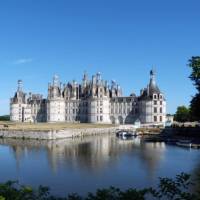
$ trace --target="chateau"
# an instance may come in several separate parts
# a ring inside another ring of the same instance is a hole
[[[10,99],[10,117],[11,121],[20,122],[78,122],[85,123],[132,124],[139,121],[143,124],[164,124],[166,115],[166,100],[156,83],[155,73],[152,69],[150,72],[150,81],[146,88],[142,89],[139,96],[137,96],[133,93],[129,96],[123,96],[121,87],[114,81],[111,82],[111,86],[109,86],[108,81],[103,80],[100,73],[93,75],[91,81],[85,72],[82,81],[80,84],[75,81],[63,84],[59,81],[59,77],[55,75],[53,78],[53,82],[48,84],[48,95],[46,99],[40,94],[24,93],[21,80],[18,81],[18,88],[13,98]]]

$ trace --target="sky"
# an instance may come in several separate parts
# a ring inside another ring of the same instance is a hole
[[[15,93],[18,79],[23,79],[23,87],[25,92],[42,93],[46,98],[47,94],[47,84],[51,81],[54,74],[58,74],[63,84],[74,79],[80,82],[84,71],[86,71],[90,77],[97,72],[101,72],[103,78],[107,80],[115,80],[121,85],[124,95],[128,95],[133,92],[139,95],[140,89],[145,88],[149,81],[149,70],[155,68],[157,82],[161,90],[165,95],[167,102],[167,113],[175,113],[177,106],[184,105],[188,106],[192,96],[196,92],[189,78],[191,71],[187,64],[190,57],[200,55],[200,14],[199,10],[200,4],[199,0],[112,0],[2,0],[0,3],[0,115],[9,114],[9,100]]]

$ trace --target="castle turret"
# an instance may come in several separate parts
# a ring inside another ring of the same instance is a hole
[[[48,85],[48,91],[47,108],[47,121],[50,122],[64,122],[65,120],[65,103],[62,91],[61,84],[57,75],[54,75],[53,79],[53,83]]]
[[[88,102],[88,122],[93,123],[110,123],[109,103],[109,96],[108,85],[103,84],[104,82],[101,77],[101,73],[97,73],[95,77],[94,75],[92,78],[92,92]]]
[[[163,124],[165,123],[166,107],[166,102],[165,98],[163,94],[160,90],[156,82],[156,76],[155,71],[151,70],[150,73],[150,79],[149,83],[146,88],[141,91],[141,94],[139,98],[139,103],[140,119],[142,123],[152,123]]]
[[[85,71],[83,76],[82,83],[82,89],[81,87],[82,91],[81,91],[83,95],[85,91],[88,83],[88,78],[86,73]]]
[[[24,122],[31,121],[31,110],[27,102],[27,97],[26,93],[23,92],[23,84],[22,80],[18,80],[18,83],[17,90],[13,98],[10,99],[10,120],[13,121],[20,122]]]

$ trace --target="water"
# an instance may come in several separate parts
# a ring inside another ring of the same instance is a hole
[[[103,136],[95,136],[82,138],[52,141],[17,140],[15,139],[0,139],[0,182],[11,180],[19,180],[19,183],[34,186],[44,185],[50,187],[53,194],[64,196],[68,193],[75,193],[84,194],[95,191],[98,188],[103,188],[111,186],[119,187],[124,190],[131,187],[142,188],[150,186],[156,186],[159,177],[174,177],[177,173],[185,172],[193,174],[200,169],[200,150],[190,150],[174,146],[169,146],[162,143],[143,143],[138,138],[133,140],[125,141],[119,139],[114,136],[108,135]]]

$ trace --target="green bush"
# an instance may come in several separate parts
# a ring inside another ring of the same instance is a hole
[[[158,186],[156,189],[150,188],[146,188],[141,190],[135,189],[130,189],[123,191],[117,188],[111,187],[107,189],[99,189],[94,193],[88,193],[87,197],[82,197],[76,194],[72,194],[67,197],[58,197],[50,195],[50,190],[46,187],[40,186],[35,190],[30,187],[20,185],[18,182],[9,181],[0,185],[0,200],[135,200],[156,199],[183,200],[200,200],[200,191],[190,192],[191,186],[195,184],[191,182],[191,176],[182,172],[181,174],[176,176],[175,179],[167,178],[160,178]]]

